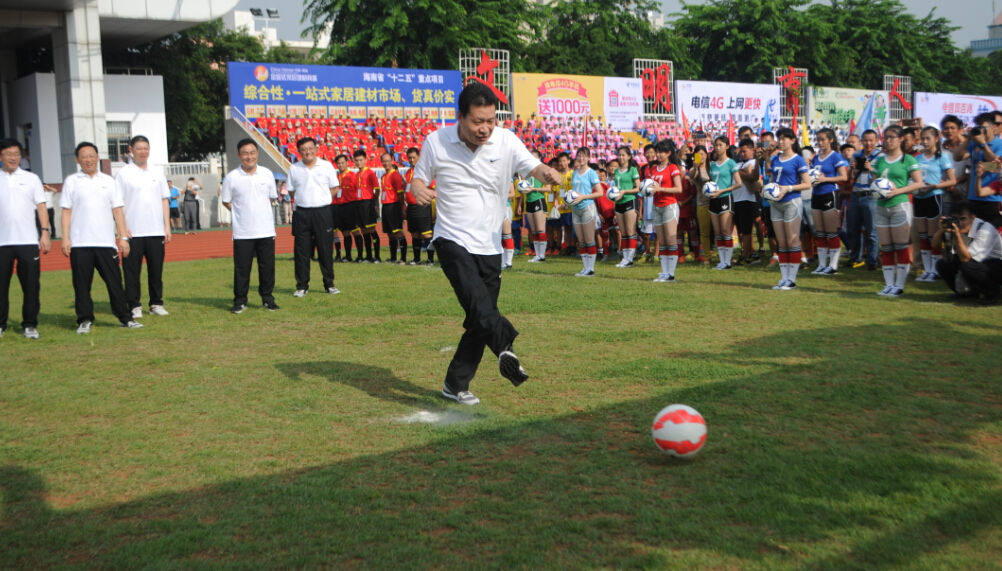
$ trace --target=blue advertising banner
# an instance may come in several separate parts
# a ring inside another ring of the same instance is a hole
[[[260,117],[343,118],[362,120],[370,117],[383,118],[423,118],[452,122],[456,120],[458,95],[462,88],[461,72],[453,70],[430,70],[260,63],[228,62],[229,102],[251,120]]]

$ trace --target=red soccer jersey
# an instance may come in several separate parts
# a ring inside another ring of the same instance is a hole
[[[360,199],[358,195],[358,187],[357,174],[354,172],[349,170],[347,171],[338,173],[340,181],[341,197],[338,204],[343,204],[358,200]]]
[[[404,182],[398,170],[393,170],[384,174],[381,181],[381,204],[397,203],[400,199],[400,194],[404,189]]]
[[[648,178],[652,179],[659,187],[666,188],[670,188],[674,185],[673,180],[675,176],[680,176],[680,171],[677,165],[670,163],[663,168],[656,164],[649,165],[647,171]],[[654,194],[654,207],[661,207],[677,203],[677,195],[663,192],[658,192]]]
[[[406,191],[404,197],[406,204],[411,205],[417,204],[416,200],[411,192],[410,187],[414,174],[414,167],[412,166],[406,173],[404,176],[405,187]]]
[[[696,188],[691,181],[686,177],[682,177],[682,193],[679,198],[680,208],[680,218],[691,218],[695,216],[695,210]],[[681,202],[688,198],[688,201],[683,204]]]
[[[615,217],[614,203],[606,197],[606,193],[610,187],[610,185],[606,183],[600,183],[602,190],[602,194],[597,198],[595,200],[599,214],[603,219],[607,220]]]
[[[375,196],[374,189],[378,188],[380,184],[376,173],[367,167],[356,173],[357,181],[357,198],[353,200],[370,200]]]

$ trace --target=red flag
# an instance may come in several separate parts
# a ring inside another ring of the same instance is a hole
[[[854,133],[856,124],[854,119],[850,119],[850,122],[848,132],[850,133]]]
[[[736,141],[735,125],[732,114],[729,114],[727,126],[727,135],[730,145],[734,145]]]
[[[682,119],[682,133],[685,140],[689,140],[691,135],[688,124],[686,116],[683,108],[681,109]]]

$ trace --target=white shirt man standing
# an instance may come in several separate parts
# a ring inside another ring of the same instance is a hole
[[[0,234],[0,338],[7,327],[9,308],[9,288],[16,260],[18,277],[22,290],[22,324],[24,337],[37,340],[39,336],[37,329],[40,306],[40,253],[49,253],[51,229],[43,186],[38,176],[19,167],[23,155],[21,143],[13,139],[2,139],[0,143]],[[40,231],[35,225],[36,212],[41,226]]]
[[[471,81],[459,95],[458,124],[435,131],[426,140],[410,187],[417,204],[427,205],[437,198],[437,218],[433,240],[442,268],[466,314],[463,335],[448,369],[442,391],[443,396],[465,405],[475,405],[481,401],[469,391],[469,384],[475,374],[486,346],[498,356],[500,374],[517,386],[529,378],[511,346],[518,333],[509,321],[498,312],[497,303],[501,282],[501,227],[510,182],[516,172],[524,178],[532,176],[545,183],[559,184],[561,176],[531,155],[522,142],[510,131],[496,127],[496,97],[490,87]],[[428,188],[432,180],[436,180],[436,189]]]
[[[106,285],[113,313],[125,328],[139,328],[143,325],[133,320],[126,300],[119,263],[119,253],[124,258],[129,257],[130,247],[123,211],[123,202],[115,187],[115,179],[98,171],[99,157],[96,145],[83,141],[75,147],[76,160],[81,169],[65,179],[61,196],[62,253],[70,258],[78,327],[77,334],[88,334],[95,319],[91,288],[95,268]]]
[[[242,139],[236,144],[241,165],[227,174],[223,181],[220,197],[224,207],[231,211],[234,248],[234,303],[230,310],[234,314],[242,313],[246,309],[253,258],[257,258],[258,265],[259,293],[265,308],[271,311],[279,310],[273,295],[275,280],[275,240],[276,234],[272,209],[272,205],[278,196],[273,173],[268,169],[258,164],[259,151],[256,143],[251,139]]]
[[[170,202],[170,188],[163,173],[156,169],[149,168],[150,142],[144,135],[137,135],[131,139],[129,147],[132,153],[133,161],[122,168],[115,177],[116,190],[123,199],[123,210],[130,238],[131,253],[122,263],[127,301],[134,320],[142,317],[141,290],[141,273],[144,257],[147,265],[150,313],[161,316],[169,315],[164,306],[162,277],[165,254],[165,244],[171,242]]]
[[[292,233],[294,237],[294,268],[296,283],[295,297],[304,297],[309,289],[311,257],[315,246],[326,294],[336,294],[341,292],[334,286],[333,257],[333,236],[334,224],[331,203],[338,193],[340,183],[333,164],[317,157],[317,142],[311,136],[297,140],[297,148],[303,160],[292,165],[290,169],[287,187],[294,197],[296,207],[292,220]]]

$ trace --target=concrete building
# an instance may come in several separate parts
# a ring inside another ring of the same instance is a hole
[[[973,55],[983,57],[988,55],[998,50],[1002,49],[1002,12],[1000,12],[988,27],[989,35],[988,39],[978,40],[971,41],[971,47]]]
[[[237,0],[162,1],[146,0],[0,0],[0,134],[17,138],[25,144],[32,156],[32,169],[49,182],[55,182],[75,171],[74,148],[77,142],[87,140],[96,143],[104,159],[114,158],[123,137],[141,132],[150,138],[156,154],[150,161],[166,165],[166,124],[164,113],[162,78],[152,76],[105,76],[101,47],[117,48],[143,44],[224,15],[235,8]],[[52,66],[40,66],[29,56],[40,47],[49,47],[52,55]]]
[[[284,42],[287,46],[304,54],[308,54],[314,47],[314,42],[310,40],[279,38],[277,28],[273,26],[273,22],[280,16],[275,10],[261,9],[261,16],[254,15],[251,11],[239,10],[234,10],[223,17],[224,26],[230,30],[239,31],[258,38],[266,50],[278,46]],[[317,38],[316,47],[322,50],[328,49],[330,42],[330,32],[324,32]]]

